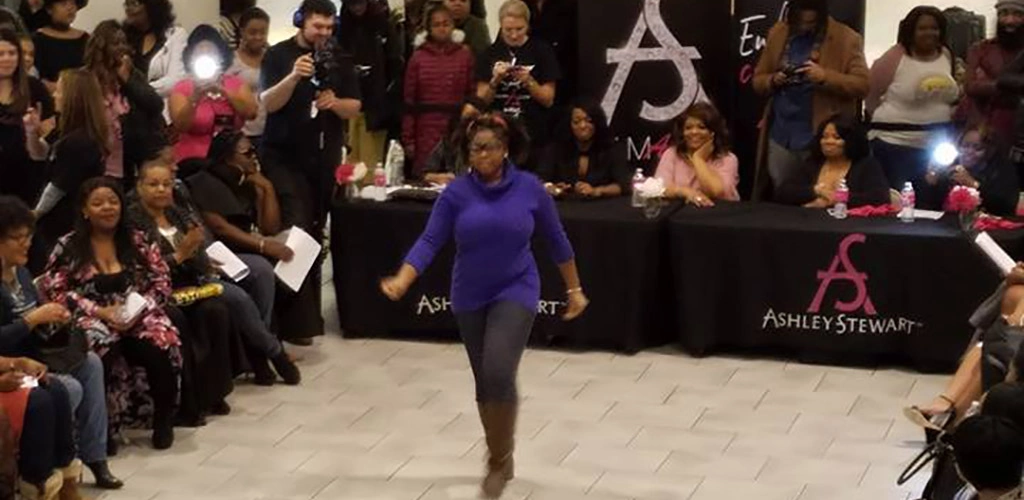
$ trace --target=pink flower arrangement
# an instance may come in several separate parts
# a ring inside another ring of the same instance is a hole
[[[368,170],[365,164],[360,163],[356,165],[348,164],[343,164],[338,166],[335,171],[335,180],[337,184],[342,186],[356,183],[363,179],[367,174]]]
[[[979,193],[976,189],[964,186],[957,186],[952,189],[946,199],[945,208],[947,212],[968,213],[976,211],[981,203],[981,198]]]

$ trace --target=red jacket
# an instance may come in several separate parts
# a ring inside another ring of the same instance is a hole
[[[968,51],[965,88],[966,98],[962,100],[954,118],[963,123],[985,123],[998,134],[999,138],[1008,144],[1012,144],[1015,137],[1015,114],[1018,102],[1017,96],[998,88],[997,82],[1005,67],[1011,63],[1016,56],[1016,52],[1003,49],[995,39],[978,42]]]
[[[405,81],[404,96],[406,110],[403,120],[402,141],[409,155],[413,160],[413,175],[420,178],[426,160],[445,133],[449,120],[459,112],[459,106],[464,99],[475,91],[474,58],[469,48],[462,44],[451,43],[443,45],[426,41],[413,55],[408,64]]]

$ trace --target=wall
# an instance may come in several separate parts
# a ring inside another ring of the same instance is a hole
[[[215,23],[218,18],[218,2],[214,0],[171,0],[175,7],[175,11],[179,24],[190,30],[200,23]],[[84,30],[91,31],[99,22],[109,19],[124,20],[123,0],[91,0],[88,6],[79,13],[75,26]],[[281,0],[270,0],[279,2]]]

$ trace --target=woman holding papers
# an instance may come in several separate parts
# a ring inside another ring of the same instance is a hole
[[[152,442],[155,449],[168,449],[174,442],[173,422],[182,360],[178,332],[163,309],[171,293],[169,270],[157,246],[146,241],[142,233],[130,230],[122,217],[123,196],[117,180],[103,177],[86,180],[79,193],[79,205],[73,232],[61,238],[51,255],[47,270],[39,279],[39,290],[48,301],[66,305],[71,315],[71,324],[85,332],[91,349],[101,357],[106,371],[107,400],[111,435],[116,436],[124,426],[152,425]],[[109,439],[108,451],[116,451],[110,444],[116,443],[116,439]],[[141,307],[134,306],[142,299]]]
[[[518,408],[516,381],[518,366],[532,329],[540,294],[540,281],[530,242],[536,232],[545,237],[567,287],[567,308],[563,318],[570,321],[583,313],[588,303],[578,276],[572,247],[564,231],[553,201],[538,178],[517,169],[509,160],[509,126],[502,115],[488,114],[471,123],[464,148],[468,151],[472,172],[451,182],[436,203],[424,233],[409,253],[397,275],[381,281],[382,292],[392,300],[399,301],[447,242],[454,238],[457,249],[451,293],[452,306],[466,347],[476,382],[476,398],[489,452],[488,471],[481,487],[485,498],[498,498],[513,475],[513,440]]]
[[[177,206],[173,195],[174,175],[171,166],[157,159],[144,164],[139,173],[139,181],[137,186],[138,202],[129,208],[131,224],[148,233],[150,240],[158,242],[171,271],[173,284],[176,289],[217,285],[223,290],[218,300],[226,304],[231,323],[250,348],[248,355],[258,385],[272,385],[277,378],[268,365],[269,359],[279,375],[290,385],[298,384],[301,379],[300,371],[285,353],[281,343],[270,331],[270,312],[273,306],[273,282],[271,281],[271,300],[261,309],[244,289],[233,283],[218,279],[214,268],[204,252],[206,231],[201,221],[188,218],[185,211]],[[210,409],[222,414],[230,410],[222,400],[223,406]],[[267,277],[273,280],[272,272]],[[250,274],[247,278],[258,278]]]

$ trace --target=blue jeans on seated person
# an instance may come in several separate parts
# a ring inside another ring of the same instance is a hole
[[[276,277],[273,267],[267,259],[259,255],[251,254],[238,254],[239,258],[249,267],[250,274],[236,285],[225,282],[223,298],[229,302],[233,321],[241,330],[242,335],[250,344],[255,349],[271,358],[279,354],[283,348],[277,337],[270,330],[275,299]]]
[[[103,365],[101,359],[94,353],[90,352],[82,363],[66,374],[50,374],[64,386],[70,398],[70,404],[75,416],[78,439],[79,456],[84,463],[93,463],[107,460],[107,438],[108,422]]]

